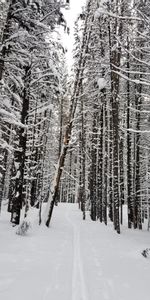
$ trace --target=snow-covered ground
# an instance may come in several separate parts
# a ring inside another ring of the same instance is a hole
[[[144,258],[141,254],[142,250],[150,247],[150,233],[146,231],[129,230],[125,227],[123,227],[121,236],[115,232],[110,224],[106,227],[105,225],[98,222],[92,222],[88,217],[86,221],[82,221],[81,213],[78,209],[76,204],[61,204],[55,209],[51,226],[49,229],[43,226],[40,227],[34,226],[26,236],[19,236],[15,234],[16,228],[12,228],[8,222],[8,217],[3,211],[0,220],[0,300],[142,300],[150,300],[150,258]]]

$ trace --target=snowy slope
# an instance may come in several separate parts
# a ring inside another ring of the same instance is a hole
[[[150,275],[150,259],[142,256],[141,251],[150,246],[150,233],[146,231],[136,231],[123,228],[121,235],[117,235],[113,230],[112,225],[106,226],[97,222],[92,222],[89,218],[83,222],[80,211],[78,209],[76,204],[62,204],[55,209],[51,228],[41,227],[34,226],[28,235],[24,237],[15,234],[15,229],[10,227],[8,220],[8,216],[3,213],[0,219],[0,300],[105,300],[149,300],[150,296],[149,289],[150,283],[149,279]]]

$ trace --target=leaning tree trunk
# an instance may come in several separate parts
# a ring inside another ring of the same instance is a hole
[[[63,144],[60,156],[58,162],[52,188],[52,193],[50,196],[47,206],[46,210],[48,210],[45,223],[48,228],[49,226],[52,215],[54,206],[58,195],[59,189],[59,184],[67,152],[71,135],[73,123],[73,120],[75,116],[77,104],[82,85],[83,77],[83,73],[86,61],[86,55],[88,52],[89,39],[90,39],[92,25],[92,21],[94,17],[91,18],[91,13],[90,15],[92,1],[90,0],[87,5],[87,12],[85,21],[85,25],[83,35],[83,40],[82,42],[80,55],[78,64],[78,68],[74,85],[73,95],[71,101],[69,117],[68,125],[66,127],[66,131],[65,131]],[[90,29],[88,26],[90,23]]]
[[[70,138],[72,127],[72,120],[67,126],[63,143],[62,151],[61,152],[57,166],[56,173],[53,184],[52,189],[51,199],[48,202],[48,213],[46,221],[46,226],[49,227],[50,222],[52,215],[55,202],[56,201],[59,189],[59,184],[61,176],[63,169],[66,156],[68,148]]]

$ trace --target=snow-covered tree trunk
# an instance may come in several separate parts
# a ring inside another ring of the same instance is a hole
[[[23,203],[23,193],[24,173],[25,166],[26,150],[26,145],[27,139],[26,128],[21,128],[19,131],[19,142],[18,149],[15,151],[14,156],[14,162],[16,170],[16,174],[14,179],[13,177],[14,185],[14,187],[12,203],[11,212],[11,222],[16,225],[20,223],[20,214]],[[29,95],[30,93],[29,88],[31,72],[31,67],[30,65],[25,67],[24,84],[24,88],[22,98],[21,123],[25,125],[23,126],[26,127],[28,114],[29,104]]]

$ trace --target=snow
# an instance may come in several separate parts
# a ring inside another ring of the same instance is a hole
[[[106,80],[103,78],[99,78],[97,81],[98,86],[101,91],[103,89],[106,88],[107,84]]]
[[[76,204],[60,204],[55,208],[51,226],[48,228],[44,226],[37,227],[36,222],[37,210],[32,217],[32,228],[26,236],[19,236],[15,234],[16,227],[12,228],[8,221],[8,214],[3,211],[0,220],[0,238],[1,242],[0,253],[0,299],[5,300],[34,300],[100,300],[149,300],[149,289],[150,259],[142,257],[141,253],[144,249],[149,248],[149,232],[145,230],[141,231],[137,230],[130,230],[123,226],[121,235],[116,234],[111,223],[106,226],[98,222],[92,222],[88,216],[85,222],[82,219],[82,215]]]
[[[102,15],[107,16],[114,18],[125,20],[130,20],[141,21],[142,19],[137,17],[131,16],[133,17],[128,16],[124,16],[113,13],[110,11],[109,11],[107,7],[104,6],[106,6],[106,2],[105,1],[101,1],[104,3],[101,3],[98,9],[96,10],[94,15],[95,19],[97,19],[102,16]]]

